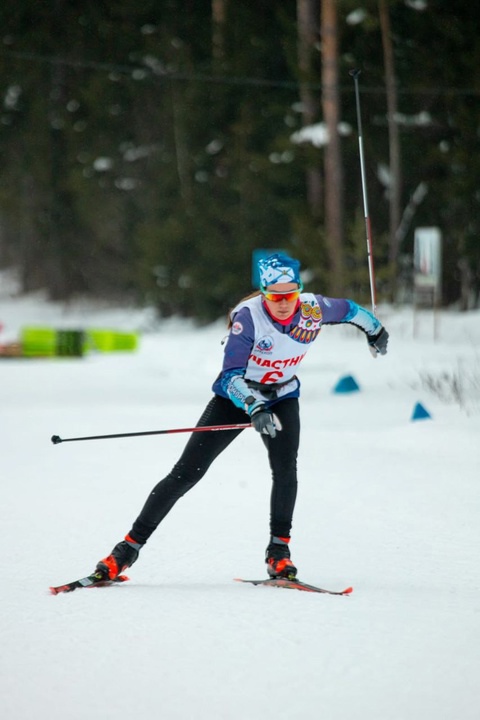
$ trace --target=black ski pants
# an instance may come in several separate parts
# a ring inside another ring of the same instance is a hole
[[[130,536],[141,544],[145,543],[177,501],[202,478],[212,463],[243,430],[211,431],[192,433],[180,458],[169,474],[154,487],[130,532]],[[297,397],[276,401],[271,410],[278,416],[283,429],[277,433],[275,438],[265,435],[261,436],[267,450],[273,481],[272,485],[270,511],[270,533],[275,536],[289,537],[297,491],[297,459],[300,432],[299,403]],[[197,425],[202,426],[248,423],[248,417],[244,411],[238,408],[228,399],[215,395],[205,409]]]

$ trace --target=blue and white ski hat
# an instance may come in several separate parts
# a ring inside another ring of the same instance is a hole
[[[301,287],[300,268],[300,262],[282,253],[275,253],[266,258],[259,260],[258,266],[260,282],[260,286],[263,290],[268,286],[278,283],[296,283]]]

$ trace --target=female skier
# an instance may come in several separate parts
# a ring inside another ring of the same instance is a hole
[[[225,346],[223,366],[212,388],[214,394],[196,426],[204,426],[246,423],[246,415],[262,438],[267,451],[273,479],[270,509],[270,536],[265,559],[270,577],[296,578],[297,569],[291,560],[289,542],[297,490],[297,453],[299,445],[299,382],[296,373],[303,358],[325,324],[349,323],[355,325],[366,334],[368,344],[373,355],[386,355],[389,334],[374,315],[351,300],[330,298],[317,294],[303,292],[299,262],[283,254],[274,254],[259,262],[260,290],[238,303],[230,313],[228,339]],[[212,463],[243,430],[237,429],[217,432],[192,433],[181,456],[169,474],[154,487],[130,531],[95,568],[106,579],[114,579],[137,560],[139,552],[176,502],[202,478]]]

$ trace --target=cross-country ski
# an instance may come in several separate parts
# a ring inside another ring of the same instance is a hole
[[[303,582],[297,579],[281,578],[270,578],[258,580],[250,580],[239,578],[235,578],[236,582],[249,583],[258,586],[258,585],[279,588],[290,589],[314,593],[334,595],[350,595],[353,591],[353,587],[348,587],[341,591],[336,591],[323,588]]]

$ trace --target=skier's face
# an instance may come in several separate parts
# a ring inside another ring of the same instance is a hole
[[[285,320],[291,316],[295,312],[300,293],[300,287],[295,283],[277,283],[268,287],[262,292],[269,311],[274,318],[281,320]]]

